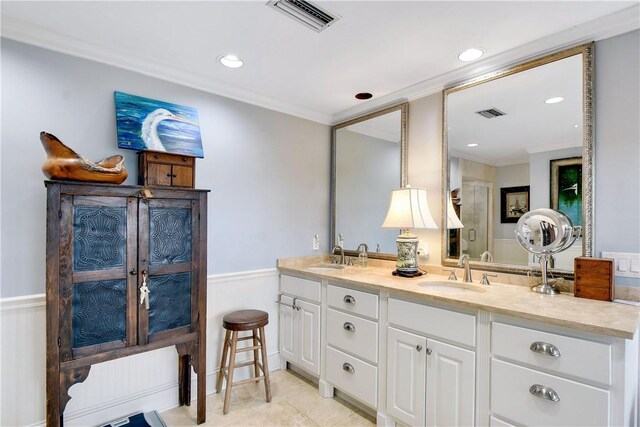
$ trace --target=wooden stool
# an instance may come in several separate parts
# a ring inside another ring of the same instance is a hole
[[[264,332],[264,326],[268,324],[268,313],[260,310],[238,310],[227,314],[223,318],[223,326],[226,330],[220,367],[217,379],[216,392],[221,392],[223,376],[227,378],[227,384],[224,401],[223,414],[228,414],[232,386],[249,382],[256,382],[264,379],[265,383],[266,401],[271,402],[271,395],[270,382],[267,358],[266,343]],[[255,377],[233,383],[234,368],[240,367],[253,365]],[[235,364],[236,353],[249,351],[253,350],[253,360],[241,363]],[[238,341],[250,340],[253,339],[253,346],[237,349]],[[238,331],[253,331],[250,336],[238,338]],[[229,368],[225,368],[227,356],[230,348]],[[262,365],[259,361],[259,350],[261,349]],[[261,370],[264,375],[259,375]]]

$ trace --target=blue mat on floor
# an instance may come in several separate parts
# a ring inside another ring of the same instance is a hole
[[[156,410],[148,413],[140,413],[127,416],[117,420],[112,421],[101,427],[166,427],[166,425],[160,417]]]

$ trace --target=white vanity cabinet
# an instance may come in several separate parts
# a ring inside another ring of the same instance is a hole
[[[387,359],[387,401],[386,410],[389,415],[403,423],[416,426],[457,425],[474,425],[475,412],[475,345],[476,323],[474,315],[439,308],[390,298],[388,302]]]
[[[638,425],[633,401],[625,398],[625,389],[637,389],[637,342],[585,333],[575,333],[546,325],[526,326],[519,322],[512,325],[508,318],[491,322],[491,374],[490,387],[491,425],[592,426],[623,425]],[[635,358],[635,367],[631,363]]]
[[[327,343],[326,354],[326,380],[333,386],[373,408],[377,407],[378,361],[378,322],[379,300],[378,295],[331,284],[327,288],[327,307],[326,330]]]
[[[320,375],[320,304],[321,286],[320,282],[282,274],[280,281],[279,310],[279,347],[280,355],[285,361],[302,368],[317,377]]]

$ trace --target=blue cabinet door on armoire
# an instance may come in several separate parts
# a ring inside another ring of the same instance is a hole
[[[85,381],[93,364],[173,345],[179,354],[178,378],[179,404],[189,405],[191,401],[191,367],[198,375],[197,393],[198,397],[197,422],[205,421],[206,362],[206,236],[207,190],[202,190],[46,181],[47,197],[47,425],[62,425],[62,414],[69,399],[68,390],[74,383]]]

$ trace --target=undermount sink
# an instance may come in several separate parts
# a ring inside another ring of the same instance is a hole
[[[469,283],[465,283],[450,281],[423,281],[418,283],[418,285],[427,289],[436,291],[455,292],[484,292],[487,290],[479,285]]]
[[[328,263],[324,264],[318,264],[307,267],[306,270],[321,272],[324,271],[330,271],[342,269],[344,268],[344,265],[338,264],[331,264]]]

